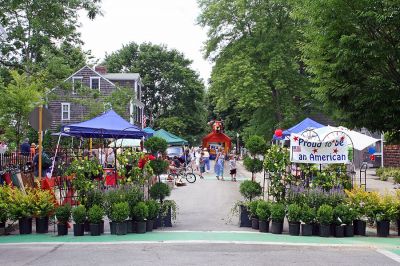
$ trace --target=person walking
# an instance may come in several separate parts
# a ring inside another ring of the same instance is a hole
[[[30,155],[30,151],[31,145],[29,144],[29,140],[27,137],[22,144],[20,146],[20,153],[25,156],[29,156]]]
[[[205,167],[204,152],[201,152],[199,160],[200,172],[200,178],[203,179],[204,179],[203,173],[204,175],[205,171]]]
[[[202,152],[201,151],[199,148],[197,148],[194,154],[195,162],[195,171],[199,171],[200,169],[199,170],[200,164],[200,159],[202,155],[204,156],[204,153]],[[204,159],[204,158],[203,156],[203,161]]]
[[[205,167],[206,167],[205,169],[207,173],[210,171],[210,156],[207,148],[204,148],[203,151],[204,155],[203,156],[205,163]]]
[[[235,155],[232,154],[230,157],[229,164],[231,179],[231,181],[235,181],[236,183],[236,172],[237,174],[236,165],[236,160]]]
[[[219,181],[219,177],[221,177],[221,180],[224,181],[223,175],[225,159],[225,151],[221,148],[220,148],[215,161],[216,161],[215,164],[216,164],[215,169],[217,178]]]

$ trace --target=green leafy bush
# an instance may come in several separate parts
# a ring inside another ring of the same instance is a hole
[[[110,218],[113,204],[121,202],[126,202],[127,200],[126,191],[122,188],[116,188],[114,189],[110,189],[105,192],[104,199],[104,207],[106,215]]]
[[[34,189],[32,191],[34,199],[34,215],[37,217],[48,217],[49,215],[54,213],[55,207],[55,200],[53,195],[48,190]]]
[[[102,220],[104,215],[104,211],[103,208],[97,205],[95,205],[89,209],[88,214],[88,218],[90,223],[93,224],[100,224]]]
[[[349,210],[349,207],[343,204],[338,204],[333,210],[333,223],[337,224],[335,225],[339,225],[343,224],[345,219],[348,214]]]
[[[166,161],[162,159],[158,159],[150,161],[150,166],[153,170],[154,174],[158,176],[164,173],[165,173],[168,168],[169,164],[168,161]]]
[[[72,217],[76,224],[83,224],[85,222],[86,218],[86,210],[84,206],[83,205],[79,205],[72,209]]]
[[[326,204],[324,204],[320,206],[317,212],[317,219],[320,224],[325,225],[329,225],[332,223],[333,219],[333,208],[330,206]]]
[[[251,217],[256,218],[258,217],[257,212],[257,207],[259,203],[260,202],[263,200],[256,200],[254,201],[249,202],[247,206],[249,211],[251,215]]]
[[[6,186],[0,186],[0,222],[4,223],[5,222],[6,222],[9,217],[10,199],[10,195],[11,191],[10,187]]]
[[[136,222],[137,221],[145,221],[146,217],[147,219],[149,214],[148,212],[148,208],[145,202],[139,202],[133,209],[133,216]]]
[[[121,202],[117,203],[114,203],[112,207],[111,216],[111,220],[114,222],[120,223],[124,221],[128,218],[130,211],[129,205],[128,202]]]
[[[68,204],[67,204],[59,206],[56,210],[56,217],[59,223],[61,224],[65,224],[69,222],[71,217],[71,206]]]
[[[259,219],[263,221],[265,221],[269,220],[270,216],[271,216],[270,203],[266,201],[260,201],[257,206],[256,212]]]
[[[300,206],[296,204],[290,204],[287,209],[287,215],[288,221],[292,223],[299,222],[301,221],[301,216],[302,210]]]
[[[310,224],[314,222],[315,222],[316,217],[316,213],[314,208],[312,208],[307,205],[303,205],[301,208],[301,221],[306,224]]]
[[[152,220],[156,219],[160,211],[160,205],[157,201],[153,200],[149,200],[145,202],[148,208],[148,219]]]
[[[96,188],[94,188],[89,190],[88,190],[86,194],[86,201],[85,206],[87,210],[88,210],[95,205],[102,206],[104,206],[104,193],[100,190]]]
[[[250,201],[256,197],[260,196],[262,193],[262,189],[261,185],[257,182],[256,181],[246,180],[240,184],[240,192],[243,197],[247,200]]]
[[[17,219],[32,217],[33,214],[35,210],[34,199],[35,201],[34,195],[32,191],[28,189],[25,195],[21,190],[17,189],[12,189],[11,191],[10,189],[9,200],[10,200],[8,205],[9,209],[10,217],[13,220],[19,220]]]
[[[250,153],[250,154],[254,156],[258,154],[264,154],[266,150],[267,144],[266,146],[266,141],[261,136],[253,135],[254,136],[250,136],[245,142],[245,144],[246,150],[247,148]]]
[[[158,152],[165,153],[166,149],[167,149],[168,145],[167,141],[161,138],[157,137],[151,137],[144,142],[144,146],[148,152],[154,154]]]
[[[152,199],[156,199],[160,200],[161,203],[165,198],[166,197],[170,195],[170,189],[168,185],[164,183],[159,182],[155,184],[150,188],[150,196]]]
[[[277,222],[281,222],[284,220],[285,214],[285,206],[283,203],[279,203],[275,202],[271,204],[271,217],[272,221]]]
[[[263,169],[263,162],[257,158],[245,157],[243,163],[245,167],[245,169],[253,174],[256,173],[261,172]]]

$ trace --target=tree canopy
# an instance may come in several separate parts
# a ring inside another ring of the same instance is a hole
[[[190,68],[192,62],[181,53],[174,49],[169,49],[163,45],[157,45],[149,43],[138,44],[134,43],[127,44],[129,45],[124,45],[121,49],[106,56],[105,64],[110,72],[136,72],[141,75],[144,86],[142,93],[142,101],[145,105],[145,112],[149,116],[152,125],[165,125],[165,121],[172,121],[179,127],[175,129],[168,128],[173,133],[178,134],[192,141],[197,136],[202,134],[206,125],[205,117],[206,113],[204,105],[204,85],[198,74]]]

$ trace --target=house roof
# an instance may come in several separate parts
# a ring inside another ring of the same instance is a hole
[[[136,80],[140,79],[140,75],[137,73],[107,73],[103,75],[106,78],[110,80]]]

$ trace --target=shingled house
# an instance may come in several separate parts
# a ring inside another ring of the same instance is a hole
[[[72,90],[67,91],[57,88],[51,92],[57,94],[57,97],[50,98],[48,105],[49,110],[52,112],[53,116],[52,131],[57,130],[59,126],[83,121],[84,116],[88,114],[88,110],[86,108],[75,101],[71,101],[72,98],[83,97],[76,94],[75,90],[77,86],[85,86],[88,88],[95,90],[99,90],[101,96],[108,96],[119,87],[133,88],[135,97],[127,108],[125,118],[129,120],[131,124],[134,124],[141,127],[143,123],[143,113],[144,105],[141,101],[141,97],[143,86],[139,73],[107,73],[105,66],[98,66],[93,69],[89,66],[85,66],[67,78],[64,81],[72,83]]]

